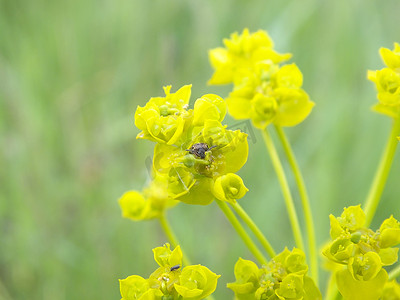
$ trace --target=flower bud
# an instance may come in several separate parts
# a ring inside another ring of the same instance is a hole
[[[129,218],[136,221],[142,220],[145,214],[146,201],[142,194],[140,192],[136,191],[128,191],[119,199],[119,203],[121,207],[122,212],[122,216],[126,218]]]
[[[219,177],[215,180],[213,189],[213,193],[216,198],[220,200],[234,203],[236,199],[240,199],[246,194],[248,190],[245,186],[241,177],[233,173],[229,173]]]
[[[354,232],[351,234],[351,238],[350,238],[353,243],[355,244],[359,243],[360,239],[361,239],[362,235],[361,233],[357,231],[358,232]]]

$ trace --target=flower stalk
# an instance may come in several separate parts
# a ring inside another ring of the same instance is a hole
[[[383,190],[385,186],[395,153],[398,142],[397,136],[400,134],[400,115],[394,119],[393,126],[382,157],[381,159],[372,184],[364,206],[364,210],[366,214],[366,225],[369,226],[375,214],[377,208],[379,204]]]
[[[238,215],[246,224],[254,234],[270,257],[271,258],[273,258],[276,254],[276,253],[267,239],[258,227],[250,217],[240,205],[240,204],[236,202],[237,203],[231,203],[232,208],[233,208]]]
[[[247,247],[258,261],[262,264],[267,264],[267,260],[261,252],[257,246],[252,240],[229,207],[225,202],[216,199],[215,201],[232,225]]]
[[[266,146],[272,161],[273,166],[277,175],[282,191],[284,198],[290,221],[295,241],[297,247],[304,251],[304,246],[303,239],[298,219],[293,200],[286,177],[284,171],[283,167],[276,150],[267,128],[262,132],[264,140]]]
[[[389,281],[395,279],[400,276],[400,264],[396,266],[389,274]]]
[[[307,191],[303,177],[289,142],[283,130],[280,126],[275,126],[276,131],[284,149],[286,155],[289,163],[292,169],[299,192],[304,214],[308,239],[308,243],[310,258],[310,264],[311,274],[317,286],[318,286],[318,259],[316,247],[316,241],[315,234],[314,225],[310,203]]]
[[[165,213],[160,215],[159,220],[161,226],[163,230],[169,241],[174,248],[180,245],[177,240],[176,236],[171,227],[166,217]],[[184,265],[191,265],[190,261],[186,255],[185,252],[182,251],[183,256],[182,260]]]

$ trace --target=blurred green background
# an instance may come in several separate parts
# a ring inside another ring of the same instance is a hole
[[[193,83],[192,101],[204,94],[213,92],[225,97],[230,88],[205,85],[212,73],[207,56],[208,49],[222,45],[222,39],[234,31],[266,29],[271,35],[279,52],[291,52],[304,75],[304,87],[316,105],[310,117],[301,125],[286,130],[305,176],[311,198],[319,245],[329,236],[328,213],[340,214],[344,206],[363,202],[389,132],[390,119],[369,111],[376,98],[374,84],[366,80],[366,70],[383,68],[378,52],[380,46],[392,48],[395,41],[400,42],[400,2],[396,0],[377,1],[265,0],[156,0],[152,1],[126,0],[112,1],[92,0],[46,1],[0,0],[0,280],[0,299],[120,299],[118,280],[132,274],[147,276],[156,268],[151,249],[167,241],[156,220],[138,223],[121,218],[117,199],[128,189],[141,189],[149,178],[146,165],[152,154],[153,143],[134,139],[138,131],[132,122],[136,105],[143,105],[150,97],[163,95],[162,86],[172,84],[174,91],[185,84]],[[192,262],[203,264],[222,276],[215,295],[217,299],[232,298],[232,293],[224,287],[226,283],[234,280],[233,267],[238,257],[253,258],[214,203],[206,207],[180,204],[167,215]],[[294,245],[289,223],[279,187],[260,135],[256,132],[256,142],[250,141],[250,156],[241,173],[251,192],[240,202],[260,226],[277,250]],[[398,153],[372,228],[391,214],[400,217],[399,196],[400,156]],[[226,122],[231,125],[236,122],[228,118]]]

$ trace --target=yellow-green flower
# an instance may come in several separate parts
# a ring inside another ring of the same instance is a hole
[[[214,84],[222,84],[233,83],[234,87],[227,100],[229,113],[236,119],[250,119],[257,128],[263,129],[268,125],[272,123],[279,126],[295,126],[304,120],[310,113],[314,105],[305,91],[301,88],[303,81],[302,73],[295,64],[279,66],[279,64],[289,59],[292,55],[288,54],[280,55],[274,51],[272,41],[265,31],[260,31],[250,34],[246,28],[241,36],[234,32],[229,40],[223,40],[227,48],[217,48],[210,51],[210,60],[215,72],[209,83]]]
[[[171,86],[164,87],[165,97],[155,97],[150,99],[144,107],[138,106],[135,115],[135,125],[142,131],[137,136],[137,138],[146,139],[160,143],[165,143],[171,145],[177,141],[183,133],[186,123],[191,121],[191,114],[187,111],[189,100],[191,93],[191,85],[185,85],[176,92],[170,94]]]
[[[188,133],[189,138],[178,147],[175,147],[163,144],[157,144],[154,150],[154,157],[153,161],[154,171],[160,176],[165,176],[168,180],[168,190],[172,198],[191,204],[196,204],[207,205],[214,200],[213,190],[214,180],[223,175],[237,172],[244,164],[247,160],[248,152],[247,134],[238,130],[234,131],[228,130],[217,120],[208,119],[204,121],[203,127],[193,127],[191,137]]]
[[[301,87],[303,81],[301,72],[295,64],[286,65],[280,68],[275,65],[260,63],[256,68],[239,82],[236,83],[233,90],[226,99],[229,112],[235,119],[251,119],[254,125],[258,128],[263,129],[268,125],[272,123],[279,126],[295,126],[304,120],[310,113],[314,105],[307,94]]]
[[[150,183],[150,185],[141,192],[137,191],[128,191],[118,200],[121,207],[123,217],[138,221],[156,218],[161,216],[165,210],[178,204],[178,202],[174,200],[168,195],[167,186],[167,182],[165,178],[158,176]]]
[[[300,250],[295,248],[290,252],[286,247],[284,251],[277,255],[269,262],[259,269],[253,262],[247,260],[239,259],[236,264],[234,272],[236,280],[234,283],[228,283],[227,287],[233,290],[237,299],[254,299],[258,300],[265,299],[280,299],[285,300],[304,299],[313,300],[322,299],[321,294],[311,278],[306,275],[308,268],[305,261],[305,254]]]
[[[217,281],[220,276],[216,274],[211,271],[206,267],[201,265],[191,265],[193,266],[188,266],[183,269],[181,274],[179,277],[179,283],[175,283],[174,286],[179,295],[180,295],[185,299],[197,300],[198,299],[204,299],[215,291],[217,285]]]
[[[373,110],[378,112],[395,118],[399,117],[400,111],[400,45],[396,43],[393,51],[385,48],[380,48],[380,54],[387,67],[376,71],[368,71],[368,79],[374,82],[378,91],[377,96],[379,103],[373,106]]]
[[[161,299],[162,292],[156,289],[150,288],[148,281],[140,276],[136,275],[131,275],[125,279],[119,280],[120,284],[120,291],[122,298],[121,300],[150,300]]]
[[[244,29],[241,35],[236,32],[232,34],[230,39],[224,39],[225,48],[217,48],[209,51],[209,56],[211,64],[215,70],[213,77],[209,80],[209,84],[227,84],[233,82],[235,78],[240,77],[243,70],[250,69],[259,61],[267,61],[275,64],[287,60],[291,57],[291,54],[280,54],[273,50],[273,42],[266,31],[260,30],[254,33],[250,33],[248,29]]]
[[[381,48],[380,50],[380,54],[382,59],[387,67],[395,70],[400,68],[400,44],[398,43],[394,43],[394,49],[392,50],[385,48]]]
[[[233,173],[228,173],[228,174],[217,177],[214,183],[213,189],[213,193],[216,198],[223,201],[235,203],[237,199],[241,198],[246,194],[248,190],[245,186],[241,177]]]
[[[227,287],[234,291],[236,295],[250,295],[255,293],[257,289],[260,285],[259,283],[259,279],[261,272],[258,267],[255,263],[249,260],[245,260],[241,258],[239,258],[234,267],[234,271],[236,282],[227,284]]]
[[[204,266],[200,265],[182,266],[182,252],[179,245],[172,251],[168,243],[161,247],[153,248],[154,258],[159,267],[146,279],[136,275],[130,276],[123,280],[120,280],[120,288],[122,300],[134,300],[138,299],[142,300],[169,299],[188,299],[192,300],[203,299],[211,294],[215,291],[217,285],[217,281],[220,275],[217,275]]]
[[[159,266],[149,277],[149,281],[150,287],[156,289],[160,289],[164,295],[176,295],[176,292],[174,288],[174,284],[179,283],[179,277],[181,273],[182,261],[182,252],[179,245],[173,251],[170,249],[170,245],[167,243],[162,247],[158,247],[153,249],[154,258]]]
[[[347,265],[347,268],[336,271],[336,278],[339,290],[345,299],[378,299],[388,276],[386,270],[382,267],[391,265],[398,261],[398,253],[399,249],[392,247],[400,244],[400,223],[392,216],[383,222],[379,230],[375,232],[370,229],[365,227],[366,217],[360,205],[345,208],[340,217],[330,216],[331,229],[330,234],[333,241],[324,248],[323,253],[327,258],[336,263],[342,265]]]
[[[201,126],[205,120],[210,119],[216,120],[222,122],[226,114],[226,105],[221,97],[213,94],[207,94],[196,100],[194,107],[194,113],[193,126]]]
[[[380,247],[383,248],[392,247],[397,245],[400,244],[400,223],[391,214],[390,218],[386,219],[382,224],[379,229],[380,235]]]
[[[157,142],[154,152],[153,169],[155,176],[166,182],[166,194],[162,194],[162,198],[175,199],[188,203],[206,205],[213,201],[214,181],[219,177],[226,174],[237,172],[246,162],[248,155],[247,135],[239,131],[228,130],[221,123],[226,114],[227,108],[225,101],[219,96],[212,94],[206,94],[196,100],[194,104],[194,109],[188,109],[191,85],[186,85],[171,95],[169,86],[165,88],[166,97],[151,98],[145,107],[138,107],[135,116],[135,123],[137,127],[143,130],[138,137],[152,140]],[[158,215],[157,211],[151,210],[152,214],[148,213],[148,203],[145,196],[137,192],[131,192],[124,195],[120,202],[123,207],[124,215],[133,219],[151,218]],[[245,189],[241,188],[236,192],[232,186],[230,197],[243,197]]]

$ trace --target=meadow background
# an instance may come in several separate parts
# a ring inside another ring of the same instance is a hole
[[[325,1],[319,0],[218,0],[155,0],[151,1],[127,0],[110,1],[100,0],[45,1],[0,0],[0,299],[58,299],[120,299],[118,280],[132,274],[147,276],[156,268],[151,249],[167,241],[156,221],[136,223],[122,218],[117,199],[128,189],[141,189],[149,177],[145,162],[152,156],[153,143],[134,139],[138,131],[134,126],[133,116],[137,105],[143,105],[150,97],[163,95],[162,86],[172,84],[173,92],[185,84],[193,83],[191,103],[203,94],[213,92],[225,97],[231,87],[206,86],[212,72],[208,62],[207,50],[222,45],[222,38],[247,27],[252,31],[266,29],[275,42],[277,51],[293,53],[293,59],[304,73],[304,87],[316,105],[310,117],[300,125],[286,130],[304,174],[311,199],[318,242],[320,246],[329,236],[329,213],[340,214],[344,206],[363,203],[389,132],[390,119],[370,111],[376,97],[374,84],[366,80],[366,70],[383,68],[378,52],[381,46],[392,49],[394,41],[400,42],[400,1],[346,0]],[[184,249],[195,263],[202,263],[221,276],[216,294],[217,299],[229,299],[233,294],[224,285],[234,280],[233,267],[238,257],[253,259],[215,204],[205,207],[180,204],[167,215]],[[255,131],[256,139],[250,142],[249,160],[240,173],[250,191],[240,202],[261,227],[278,252],[294,244],[281,192],[260,134]],[[400,219],[400,156],[398,152],[372,228],[376,229],[382,220],[391,214]],[[296,204],[300,208],[298,194],[294,192]],[[227,118],[227,124],[234,125],[236,121]]]

